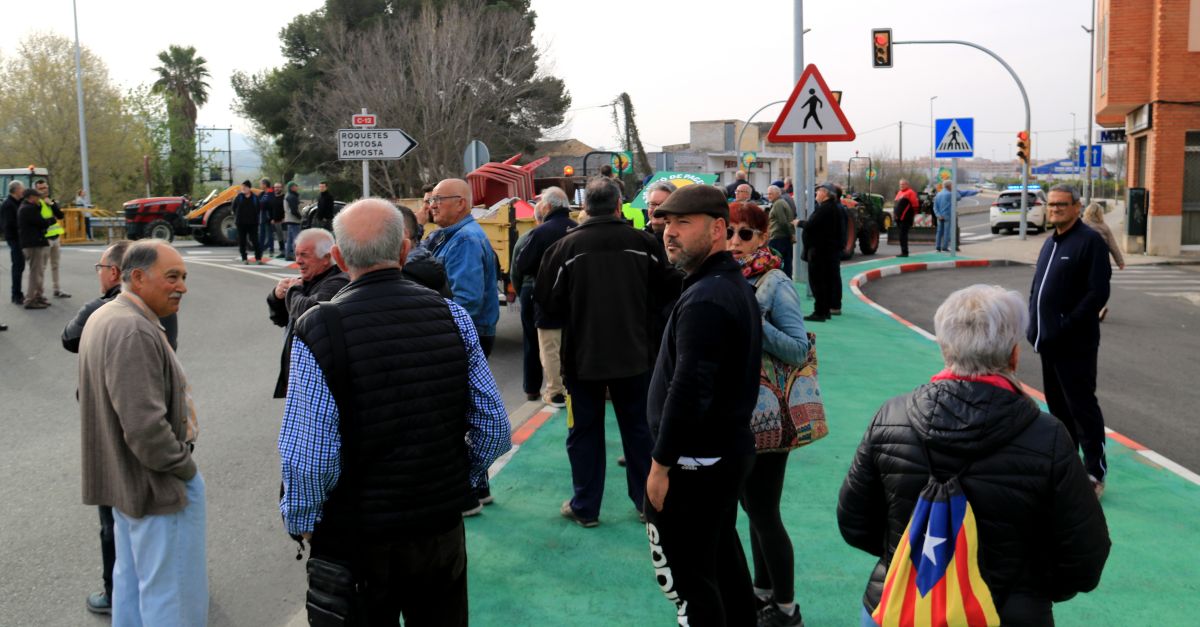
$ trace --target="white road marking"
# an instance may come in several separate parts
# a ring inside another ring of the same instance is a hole
[[[245,268],[204,261],[194,260],[189,263],[197,265],[205,266],[233,271],[240,272],[256,276],[264,277],[276,281],[281,277],[277,275]]]

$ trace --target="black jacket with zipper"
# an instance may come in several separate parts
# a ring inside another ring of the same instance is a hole
[[[1111,546],[1105,517],[1067,429],[1057,419],[1041,411],[1029,397],[983,382],[948,380],[921,385],[914,392],[889,399],[876,414],[859,446],[839,496],[837,515],[842,536],[848,544],[880,558],[869,578],[862,603],[872,611],[879,602],[887,569],[918,498],[931,473],[921,446],[926,442],[936,477],[943,480],[962,471],[959,480],[977,521],[979,567],[1004,625],[1054,625],[1050,605],[1096,588]]]
[[[1064,234],[1054,232],[1044,243],[1039,256],[1029,298],[1030,319],[1027,338],[1037,352],[1088,349],[1095,350],[1100,340],[1099,313],[1109,299],[1111,272],[1108,247],[1103,237],[1078,219]]]

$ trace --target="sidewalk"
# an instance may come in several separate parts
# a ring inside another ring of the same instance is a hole
[[[565,451],[565,412],[559,411],[528,439],[492,482],[496,503],[468,523],[471,623],[481,625],[538,624],[577,625],[673,625],[673,606],[659,593],[651,568],[645,534],[625,493],[624,470],[610,462],[601,526],[586,530],[559,517],[558,507],[570,492],[570,473]],[[837,529],[835,511],[838,490],[854,451],[871,417],[886,398],[909,391],[942,367],[936,345],[858,300],[846,289],[843,316],[813,328],[818,335],[821,384],[832,431],[827,438],[792,454],[782,510],[795,546],[798,600],[809,626],[858,624],[860,599],[874,559],[844,545]],[[1108,448],[1112,479],[1103,501],[1114,545],[1100,588],[1055,608],[1058,625],[1189,624],[1195,619],[1189,607],[1197,594],[1200,566],[1195,558],[1200,538],[1200,488],[1156,466],[1114,440]],[[846,282],[857,273],[897,262],[887,258],[843,267]],[[621,454],[615,425],[609,420],[609,459]],[[944,260],[945,255],[923,254],[907,259],[912,262]],[[745,542],[747,525],[743,516],[739,525]]]

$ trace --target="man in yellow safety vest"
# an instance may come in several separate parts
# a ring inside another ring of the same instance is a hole
[[[45,235],[49,245],[49,264],[51,272],[54,297],[67,298],[72,296],[61,289],[60,280],[61,237],[65,232],[62,221],[65,215],[59,207],[57,202],[50,197],[47,181],[42,179],[35,182],[35,187],[41,195],[40,203],[42,217],[48,220],[52,218],[56,221],[47,230]]]

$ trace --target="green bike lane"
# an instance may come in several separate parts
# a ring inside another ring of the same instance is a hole
[[[606,431],[609,464],[600,526],[587,530],[562,518],[557,510],[571,492],[570,469],[565,449],[566,411],[536,417],[519,432],[523,441],[491,483],[496,502],[467,523],[471,622],[482,625],[673,625],[674,608],[656,586],[644,528],[626,494],[625,471],[614,462],[621,453],[619,434],[610,410]],[[848,286],[851,276],[899,261],[886,259],[842,267],[845,286],[843,316],[810,326],[817,336],[819,378],[831,432],[825,439],[791,453],[781,510],[794,544],[797,598],[809,626],[858,624],[860,600],[874,558],[845,545],[835,524],[837,493],[861,436],[876,410],[888,398],[911,390],[943,367],[936,344],[855,297]],[[1110,482],[1103,502],[1114,546],[1098,590],[1055,606],[1058,625],[1195,625],[1191,604],[1200,594],[1200,487],[1165,469],[1116,440],[1109,439]],[[913,255],[906,262],[946,261],[945,255]],[[739,514],[739,531],[749,556],[746,516]]]

